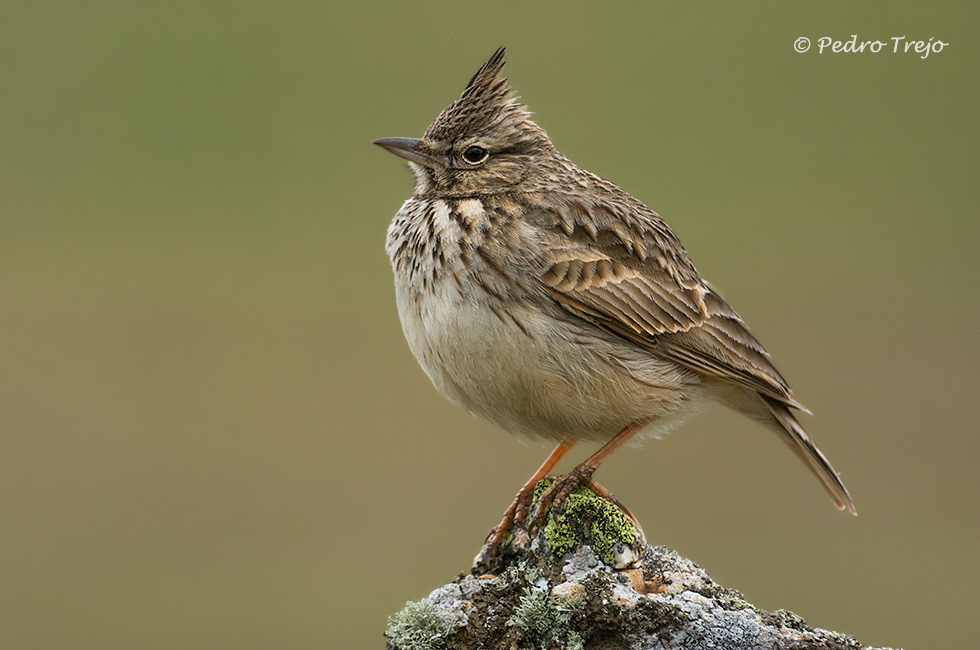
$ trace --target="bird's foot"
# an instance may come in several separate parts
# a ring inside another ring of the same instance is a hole
[[[538,483],[528,483],[521,489],[505,512],[501,521],[489,532],[483,549],[476,560],[491,567],[512,534],[536,535],[547,523],[549,510],[553,519],[557,519],[569,495],[579,486],[585,486],[599,497],[608,501],[614,505],[628,518],[642,538],[643,533],[639,523],[632,513],[614,494],[591,478],[595,468],[579,466],[568,474],[559,476],[547,475],[544,478],[552,482],[537,499],[537,504],[529,518],[530,507],[535,503],[535,494]]]
[[[501,521],[488,534],[483,555],[484,561],[490,563],[497,555],[513,529],[515,522],[523,522],[527,515],[529,507],[533,501],[535,489],[534,483],[525,486],[518,492],[514,500],[505,512]]]
[[[550,510],[553,519],[557,519],[562,510],[565,500],[578,486],[585,486],[598,496],[610,502],[623,512],[633,524],[637,531],[642,535],[642,528],[634,515],[614,494],[591,478],[595,468],[579,466],[568,474],[556,477],[548,476],[552,483],[540,496],[531,520],[528,525],[529,533],[534,534],[547,524],[547,515]]]
[[[556,519],[567,497],[573,490],[581,485],[591,486],[596,484],[590,479],[595,469],[579,466],[567,474],[555,477],[551,476],[545,477],[552,481],[551,485],[541,494],[529,525],[529,531],[533,534],[546,525],[547,515],[550,509],[552,517]],[[602,492],[612,495],[605,488],[601,488]]]

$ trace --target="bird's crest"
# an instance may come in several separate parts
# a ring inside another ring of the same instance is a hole
[[[498,76],[504,64],[505,48],[501,46],[475,73],[459,97],[440,114],[425,132],[424,140],[452,140],[462,135],[476,135],[489,132],[513,129],[529,121],[528,112],[525,106],[517,102],[513,90],[505,78]]]

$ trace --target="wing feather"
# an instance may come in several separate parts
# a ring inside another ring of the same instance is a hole
[[[563,236],[555,240],[562,242],[551,251],[547,267],[540,279],[560,305],[574,315],[581,317],[654,353],[709,376],[743,385],[793,408],[804,408],[791,397],[788,385],[769,360],[767,353],[728,304],[702,281],[679,241],[655,214],[639,204],[627,218],[609,213],[608,208],[594,208],[580,200],[554,216],[553,223],[560,224]]]

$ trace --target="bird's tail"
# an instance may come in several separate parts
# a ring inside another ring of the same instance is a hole
[[[857,511],[848,491],[829,461],[810,439],[796,418],[786,405],[768,396],[760,395],[766,407],[779,427],[771,426],[795,453],[807,466],[819,480],[838,508],[856,515]]]

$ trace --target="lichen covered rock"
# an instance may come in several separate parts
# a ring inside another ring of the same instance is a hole
[[[567,498],[563,512],[534,537],[519,529],[490,568],[481,552],[471,570],[390,619],[386,639],[390,650],[562,649],[573,650],[789,649],[834,650],[863,648],[853,637],[808,627],[800,617],[784,610],[770,613],[755,608],[736,591],[716,585],[700,567],[667,548],[646,546],[640,533],[618,509],[581,488]],[[410,626],[413,619],[425,628],[417,634]],[[433,622],[436,615],[443,625]]]

